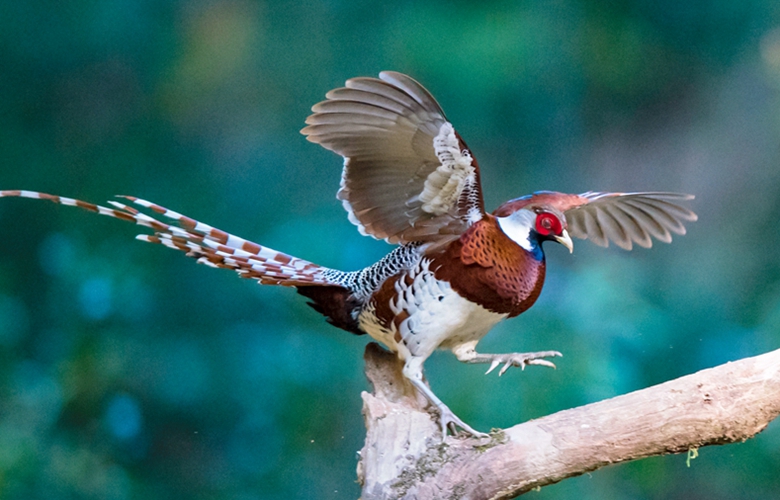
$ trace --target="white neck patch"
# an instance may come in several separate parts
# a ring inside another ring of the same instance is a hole
[[[535,224],[536,214],[530,210],[520,209],[506,217],[496,217],[502,231],[511,239],[520,246],[529,252],[534,250],[535,245],[532,244],[529,238],[530,232]]]

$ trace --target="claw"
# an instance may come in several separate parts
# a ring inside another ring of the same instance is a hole
[[[499,359],[494,359],[491,364],[488,370],[486,371],[485,375],[486,375],[492,372],[501,362],[501,360]]]
[[[503,367],[501,369],[498,374],[499,377],[503,375],[512,365],[513,367],[513,360],[511,359],[507,360]],[[525,367],[525,363],[521,363],[520,366],[523,371]]]
[[[440,415],[440,421],[442,432],[442,441],[446,438],[448,429],[454,436],[458,433],[457,428],[459,427],[468,433],[477,438],[489,437],[488,434],[477,431],[464,422],[453,413],[449,408],[442,404],[442,407],[439,407]]]
[[[556,365],[553,363],[549,361],[542,359],[538,359],[534,360],[530,360],[526,363],[529,365],[535,365],[546,366],[555,369],[557,369]]]
[[[524,370],[526,366],[534,365],[545,366],[556,369],[555,363],[542,358],[551,357],[562,357],[561,353],[557,351],[544,351],[532,353],[512,353],[506,354],[484,355],[485,361],[490,360],[490,366],[486,372],[486,375],[490,373],[502,363],[504,363],[497,375],[502,376],[510,367],[514,366],[519,367]]]
[[[403,370],[403,374],[416,388],[423,395],[438,409],[439,415],[439,421],[442,434],[442,442],[446,439],[449,429],[455,436],[458,432],[458,428],[462,429],[473,436],[478,438],[487,437],[488,435],[474,429],[460,419],[434,394],[428,385],[424,383],[421,370],[421,358],[411,358],[411,360],[407,360]]]

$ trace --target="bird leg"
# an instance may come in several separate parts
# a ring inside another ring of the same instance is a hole
[[[525,353],[485,354],[476,352],[475,348],[477,341],[464,343],[451,349],[459,361],[469,363],[490,363],[490,366],[486,373],[487,374],[494,370],[497,366],[503,363],[504,365],[499,372],[499,376],[503,375],[509,367],[514,366],[524,369],[526,366],[535,365],[547,366],[552,368],[556,368],[554,363],[543,358],[563,356],[559,351],[545,351]]]
[[[422,364],[425,358],[417,357],[410,357],[406,362],[402,371],[403,374],[414,386],[421,393],[437,408],[440,414],[440,422],[442,433],[442,440],[446,439],[448,428],[455,436],[458,427],[475,437],[488,437],[488,434],[477,431],[463,421],[452,412],[433,392],[423,380],[422,371]]]

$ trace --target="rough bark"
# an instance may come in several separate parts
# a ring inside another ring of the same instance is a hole
[[[365,351],[366,372],[374,388],[374,394],[362,393],[367,436],[358,467],[358,478],[363,488],[362,500],[385,499],[439,499],[446,498],[491,499],[513,498],[527,491],[612,464],[655,455],[684,452],[708,445],[745,441],[761,431],[780,413],[780,350],[726,364],[615,398],[560,412],[509,428],[482,439],[449,436],[443,442],[434,415],[428,412],[427,404],[403,378],[397,358],[371,343]]]

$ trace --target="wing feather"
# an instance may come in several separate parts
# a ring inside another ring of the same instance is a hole
[[[597,210],[585,212],[585,231],[589,239],[599,246],[605,247],[608,246],[608,242],[597,219]]]
[[[315,105],[302,132],[309,140],[337,153],[345,158],[341,187],[337,195],[347,210],[350,220],[357,225],[361,232],[392,243],[409,243],[415,241],[441,242],[461,233],[484,213],[477,163],[463,142],[446,119],[442,110],[431,94],[413,79],[399,73],[382,72],[379,78],[354,78],[346,82],[346,86],[326,93],[327,100]]]
[[[612,241],[625,250],[631,250],[632,246],[631,240],[627,235],[626,229],[612,214],[609,209],[609,205],[597,208],[597,219],[603,230],[604,235],[606,239]]]
[[[624,230],[626,235],[630,240],[630,244],[623,248],[627,250],[631,250],[632,246],[631,242],[635,243],[645,248],[650,248],[652,245],[652,238],[642,226],[630,215],[616,206],[606,206],[605,209],[615,218],[618,223]]]
[[[693,195],[659,192],[615,193],[587,192],[578,196],[564,195],[566,206],[556,206],[565,213],[570,233],[575,237],[591,239],[597,245],[607,247],[610,241],[627,250],[631,249],[634,243],[646,248],[652,247],[652,237],[668,244],[672,239],[672,234],[684,235],[686,231],[684,223],[697,220],[696,214],[679,203],[693,199]],[[554,198],[552,193],[544,193],[546,197]]]

